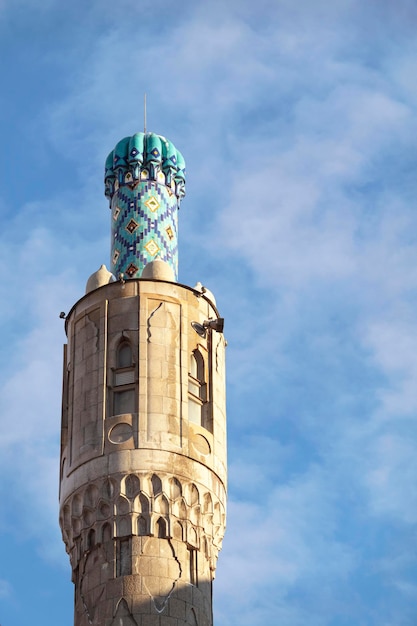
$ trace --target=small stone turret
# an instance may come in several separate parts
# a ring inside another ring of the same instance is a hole
[[[71,563],[75,588],[75,626],[212,626],[212,583],[225,528],[226,484],[225,346],[223,325],[212,294],[198,283],[194,289],[176,282],[173,254],[168,259],[144,255],[145,235],[134,243],[134,252],[142,278],[130,277],[125,265],[132,263],[130,242],[119,234],[136,217],[140,234],[145,232],[142,202],[159,188],[177,203],[183,191],[183,173],[178,174],[178,152],[160,136],[137,134],[118,143],[106,169],[106,193],[111,199],[116,238],[124,264],[116,267],[125,276],[117,281],[104,266],[89,278],[86,292],[66,316],[67,345],[64,351],[64,362],[60,494],[60,525]],[[153,213],[153,237],[166,223],[166,207],[162,200]],[[149,179],[141,180],[145,168]],[[130,173],[133,182],[126,182]]]

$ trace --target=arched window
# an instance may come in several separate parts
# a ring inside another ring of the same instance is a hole
[[[205,373],[205,365],[203,356],[198,349],[195,349],[190,356],[188,388],[188,413],[190,422],[206,427],[205,422],[204,405],[207,399],[207,387]]]
[[[125,340],[118,345],[116,356],[116,367],[113,374],[113,400],[112,415],[117,415],[137,412],[136,411],[135,376],[135,366],[133,362],[132,348],[129,342]]]
[[[117,352],[117,368],[126,368],[132,366],[132,352],[130,344],[125,341],[119,345]]]
[[[112,538],[112,531],[111,526],[109,523],[105,523],[102,528],[102,542],[104,543],[111,540]]]

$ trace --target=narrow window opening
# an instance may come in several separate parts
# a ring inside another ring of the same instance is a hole
[[[197,348],[190,356],[188,384],[188,409],[189,421],[206,428],[208,427],[208,422],[206,415],[208,409],[207,398],[207,385],[206,380],[205,365],[203,356]]]
[[[193,585],[198,586],[198,571],[197,554],[197,550],[191,547],[188,548],[189,554],[189,569],[190,583]]]
[[[113,386],[111,415],[131,414],[136,412],[135,364],[133,362],[133,357],[132,348],[129,342],[125,340],[119,344],[116,354],[116,368],[113,372]]]

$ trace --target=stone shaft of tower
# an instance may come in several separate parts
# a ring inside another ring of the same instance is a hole
[[[178,277],[178,221],[177,217],[179,204],[185,193],[185,161],[181,154],[169,140],[153,133],[137,133],[119,141],[113,151],[108,155],[105,166],[105,194],[109,199],[112,216],[111,270],[116,276],[123,274],[129,278],[139,278],[145,265],[158,257],[171,265],[176,281]]]
[[[113,266],[127,277],[131,274],[125,266],[140,258],[138,270],[129,280],[114,280],[104,266],[89,278],[86,295],[76,302],[66,317],[67,344],[64,353],[60,488],[60,526],[71,564],[75,593],[74,626],[212,626],[212,584],[225,528],[227,477],[225,391],[225,343],[222,323],[212,294],[199,285],[193,288],[174,282],[173,257],[140,257],[146,237],[157,232],[152,226],[133,246],[134,257],[129,257],[129,246],[125,246],[126,255]],[[136,183],[126,185],[127,177],[114,168],[115,155],[131,145],[132,138],[125,139],[113,151],[111,171],[118,174],[110,191],[116,240],[120,242],[133,208],[141,207],[145,192],[141,185],[157,185],[154,172],[149,169],[150,182],[141,180],[142,162],[131,173]],[[150,147],[139,133],[134,141],[148,146],[141,154],[145,163]],[[142,209],[140,225],[146,222]]]

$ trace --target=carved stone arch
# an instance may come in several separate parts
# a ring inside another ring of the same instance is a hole
[[[70,550],[73,543],[72,531],[67,531],[64,529],[62,529],[62,535],[64,543],[65,544],[67,553],[69,553]]]
[[[170,495],[171,499],[175,501],[177,499],[182,496],[182,486],[179,480],[175,477],[174,477],[170,479]]]
[[[117,520],[117,536],[119,537],[123,537],[132,535],[132,525],[131,520],[129,516],[125,516],[120,518]]]
[[[80,546],[81,554],[82,554],[88,551],[88,531],[84,530],[83,529],[80,535]]]
[[[117,486],[115,480],[109,477],[106,477],[103,482],[102,486],[101,487],[101,494],[104,498],[108,500],[112,500],[114,498],[118,491]]]
[[[84,527],[88,527],[92,525],[95,521],[95,510],[89,507],[84,507],[82,516],[83,522]]]
[[[180,502],[178,504],[178,517],[182,519],[187,519],[188,516],[187,511],[188,510],[184,498],[181,498]]]
[[[99,492],[98,488],[95,484],[91,483],[87,487],[84,493],[84,505],[90,507],[94,507],[96,504],[98,498]]]
[[[162,493],[162,482],[160,478],[155,474],[153,474],[151,479],[152,489],[153,495],[156,496]]]
[[[83,505],[82,497],[80,493],[77,493],[73,498],[71,504],[71,508],[72,516],[75,517],[81,516],[82,512],[82,503]]]
[[[213,545],[220,549],[223,537],[223,533],[222,528],[219,524],[219,526],[214,526],[213,533]]]
[[[90,529],[87,536],[87,549],[90,550],[96,545],[96,533],[94,529]]]
[[[167,528],[167,522],[163,517],[159,517],[156,522],[155,525],[155,535],[159,538],[166,538],[168,537]]]
[[[101,532],[101,542],[104,543],[113,539],[113,534],[112,525],[108,522],[107,522],[102,525]]]
[[[201,525],[201,523],[200,506],[198,505],[193,507],[192,508],[190,514],[190,520],[194,525],[199,526]]]
[[[213,524],[218,525],[221,523],[221,517],[220,506],[219,502],[216,502],[214,506]]]
[[[149,528],[148,519],[143,515],[139,515],[137,519],[137,532],[138,536],[145,536],[149,534]]]
[[[179,516],[179,509],[180,501],[178,500],[179,501],[174,501],[171,505],[171,514],[176,517],[178,518]]]
[[[73,536],[76,537],[80,535],[81,531],[82,524],[81,523],[81,519],[79,518],[73,518],[72,521]]]
[[[204,516],[203,525],[205,533],[209,536],[213,536],[213,516],[212,514],[208,515],[207,514]]]
[[[198,547],[198,537],[196,529],[192,526],[189,526],[187,536],[187,541],[190,545],[194,547]]]
[[[112,509],[113,507],[106,500],[100,499],[97,506],[97,518],[100,519],[107,519],[111,516],[113,511]]]
[[[148,515],[150,510],[150,505],[148,497],[143,493],[140,493],[139,498],[139,504],[140,510],[142,514]]]
[[[71,527],[71,517],[70,508],[68,504],[67,504],[63,506],[62,525],[68,531]]]
[[[161,514],[165,516],[169,514],[169,504],[168,500],[164,494],[161,494],[155,498],[154,505],[154,511]]]
[[[116,504],[116,509],[117,515],[124,515],[130,512],[131,509],[129,500],[124,496],[120,495],[117,499]]]
[[[121,598],[118,603],[116,611],[111,626],[138,626],[136,621],[133,616],[125,599]]]
[[[138,494],[133,500],[132,503],[132,512],[136,513],[140,513],[141,512],[140,499]]]
[[[175,521],[173,525],[173,537],[179,540],[182,541],[184,540],[184,530],[182,525],[179,521]]]
[[[140,488],[140,484],[138,476],[134,474],[129,474],[124,478],[123,485],[123,490],[126,496],[131,499],[138,495]]]
[[[194,483],[190,483],[188,486],[187,493],[188,497],[187,499],[188,503],[192,506],[199,503],[200,499],[199,495],[199,491]]]
[[[203,505],[203,512],[204,514],[208,514],[213,512],[213,502],[211,494],[208,492],[204,494]]]

